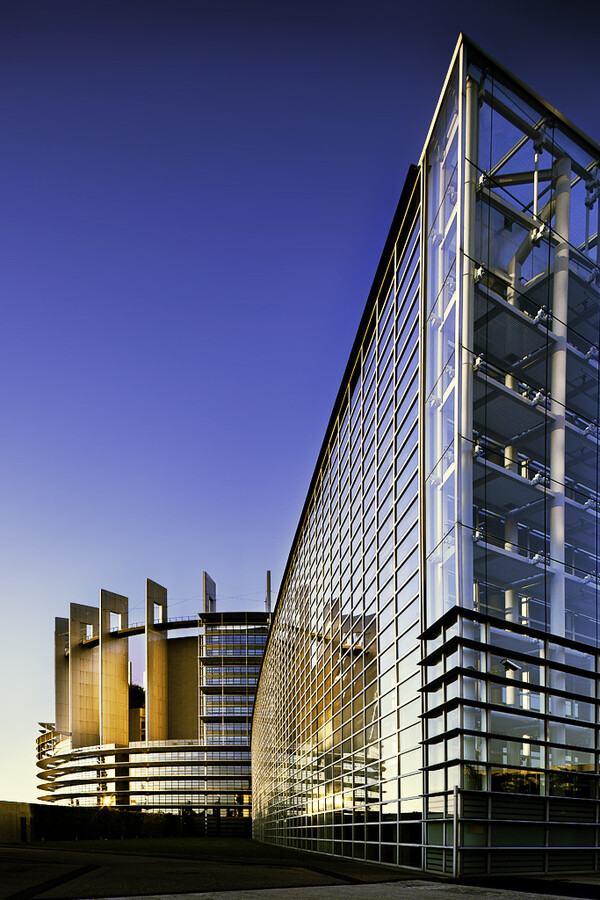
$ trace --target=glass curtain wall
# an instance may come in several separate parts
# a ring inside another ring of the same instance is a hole
[[[451,77],[426,154],[427,223],[426,227],[427,289],[427,303],[424,311],[426,343],[426,356],[423,421],[425,498],[427,511],[425,549],[427,564],[427,622],[433,622],[457,603],[456,526],[458,520],[456,504],[457,468],[456,454],[457,356],[456,352],[458,267],[457,254],[457,235],[459,227],[458,181],[459,177],[458,158],[459,154],[458,73],[456,68]]]
[[[426,153],[427,231],[427,290],[425,431],[426,529],[425,715],[428,869],[458,873],[598,866],[591,848],[597,844],[593,803],[572,807],[572,800],[597,800],[596,684],[598,633],[598,405],[599,291],[600,273],[598,149],[474,48],[464,43]],[[558,824],[575,816],[578,828]]]
[[[258,691],[253,733],[256,834],[260,839],[330,853],[420,867],[422,800],[419,649],[418,448],[420,227],[418,186],[413,174],[399,232],[382,260],[383,274],[374,294],[320,461],[282,587]]]
[[[203,786],[207,792],[206,803],[214,805],[221,815],[234,815],[238,817],[249,817],[251,812],[251,792],[250,735],[255,693],[259,670],[268,632],[267,615],[205,613],[200,616],[199,647],[199,742],[212,750],[206,754],[215,764],[206,768],[207,780]],[[246,778],[226,781],[219,764],[221,753],[239,761],[238,772]]]

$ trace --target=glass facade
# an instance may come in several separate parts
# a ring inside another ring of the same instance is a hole
[[[216,808],[219,815],[248,817],[251,792],[250,756],[248,749],[225,751],[199,745],[196,741],[132,742],[125,749],[102,745],[72,752],[68,739],[57,745],[52,754],[46,753],[38,758],[45,761],[44,789],[49,792],[39,799],[77,806],[115,806],[155,812],[178,812],[183,807],[192,812],[213,814]]]
[[[207,804],[227,806],[230,814],[249,818],[251,814],[251,780],[250,735],[256,685],[268,631],[268,616],[259,614],[221,614],[213,612],[201,614],[201,632],[199,640],[199,740],[207,747],[219,747],[240,762],[229,772],[218,766],[206,770],[213,782],[204,784],[206,789],[212,788],[212,793],[206,800]],[[223,774],[230,775],[230,779],[223,779]]]
[[[351,372],[341,394],[330,435],[283,586],[259,686],[260,711],[253,730],[253,761],[258,787],[255,804],[256,836],[301,848],[420,866],[422,814],[419,647],[420,619],[419,566],[418,447],[420,247],[419,180],[416,170],[407,184],[400,232],[381,262],[385,277],[362,328]],[[397,840],[400,822],[404,841],[399,851]]]
[[[598,868],[598,574],[600,267],[599,148],[468,41],[461,37],[418,169],[410,173],[339,394],[286,569],[259,683],[253,733],[256,835],[266,841],[453,874]]]

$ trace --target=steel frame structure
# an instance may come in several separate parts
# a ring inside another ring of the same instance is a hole
[[[600,818],[598,716],[600,665],[599,507],[600,147],[466,38],[460,37],[418,167],[410,172],[331,418],[286,567],[259,682],[253,732],[256,834],[264,840],[455,875],[599,868]],[[415,302],[419,328],[410,330]]]

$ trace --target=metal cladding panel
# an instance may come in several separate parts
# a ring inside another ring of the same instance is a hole
[[[99,713],[99,646],[86,647],[82,641],[88,636],[98,636],[99,614],[98,608],[72,603],[70,607],[69,634],[69,683],[70,728],[72,736],[72,748],[78,748],[98,744],[100,740]],[[91,629],[91,634],[87,634],[87,628]]]
[[[216,584],[213,579],[209,576],[207,572],[203,572],[203,611],[206,613],[214,612],[216,604]]]
[[[167,621],[167,589],[147,578],[146,583],[146,725],[147,741],[166,740],[168,736],[168,675],[167,632],[158,630],[155,626],[154,610],[157,605],[160,609],[160,621]]]
[[[126,627],[128,623],[128,598],[105,590],[100,590],[100,634],[99,638],[100,654],[100,723],[101,743],[126,744],[129,737],[128,704],[128,641],[111,633],[111,612],[119,617],[119,627]]]
[[[173,638],[167,643],[169,680],[168,689],[168,740],[189,739],[198,740],[198,637],[184,637],[182,638]]]
[[[68,646],[69,622],[67,618],[56,617],[55,622],[55,727],[58,732],[65,733],[70,732],[69,707],[69,658],[65,652]]]

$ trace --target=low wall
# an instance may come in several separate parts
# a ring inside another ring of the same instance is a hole
[[[0,843],[17,843],[33,841],[50,841],[195,836],[251,837],[251,819],[198,814],[184,808],[180,814],[146,812],[110,807],[76,807],[5,801],[0,801]]]
[[[0,842],[6,843],[25,842],[31,840],[31,804],[23,802],[0,801]]]
[[[187,817],[165,813],[150,813],[104,807],[70,807],[20,802],[0,801],[0,843],[17,843],[33,841],[50,841],[109,838],[166,837],[192,833],[196,822],[187,821]]]

